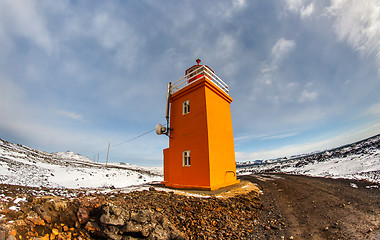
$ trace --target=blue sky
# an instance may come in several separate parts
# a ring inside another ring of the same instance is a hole
[[[168,146],[168,139],[152,132],[127,143],[119,144],[153,129],[157,123],[164,123],[166,84],[182,77],[186,69],[194,64],[198,57],[229,85],[231,95],[234,100],[231,106],[237,161],[279,157],[334,147],[375,135],[380,133],[380,4],[378,0],[357,1],[353,0],[295,0],[279,1],[275,0],[249,1],[242,0],[194,1],[96,1],[0,0],[0,138],[50,152],[70,150],[94,158],[100,152],[100,161],[105,161],[107,145],[111,142],[110,161],[152,166],[162,166],[162,149]]]

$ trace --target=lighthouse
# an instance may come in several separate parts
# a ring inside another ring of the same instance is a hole
[[[166,114],[167,124],[166,128],[159,124],[156,127],[157,134],[166,134],[169,138],[169,147],[163,150],[164,160],[164,180],[163,184],[168,187],[192,189],[213,190],[232,185],[239,182],[236,177],[236,169],[233,133],[230,105],[232,99],[229,95],[228,86],[215,74],[213,70],[206,65],[200,65],[201,60],[197,59],[197,64],[189,68],[185,72],[185,76],[173,83],[168,83]]]

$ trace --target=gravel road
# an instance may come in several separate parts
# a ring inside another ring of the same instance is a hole
[[[285,225],[281,230],[282,234],[288,239],[380,239],[380,192],[379,185],[370,182],[341,179],[321,178],[281,174],[263,174],[242,176],[241,179],[248,180],[258,185],[263,192],[262,201],[265,209],[269,209],[281,217]]]

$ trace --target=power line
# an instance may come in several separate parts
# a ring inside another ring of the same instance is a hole
[[[130,142],[134,140],[150,133],[154,131],[155,131],[155,129],[151,129],[153,130],[150,130],[144,133],[130,139],[120,143],[111,145],[112,146],[114,147],[117,146]]]
[[[121,142],[117,144],[112,144],[112,145],[109,143],[107,155],[107,159],[106,162],[108,162],[108,160],[109,150],[110,146],[115,147],[120,146],[120,145],[128,143],[139,138],[152,132],[156,130],[157,129],[154,129],[150,130],[139,135],[125,141]],[[107,149],[106,147],[106,149],[98,153],[98,160],[99,158],[99,153],[102,153],[106,151]],[[165,126],[168,124],[163,124],[163,126]]]

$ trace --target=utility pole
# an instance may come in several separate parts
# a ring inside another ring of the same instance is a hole
[[[97,159],[97,163],[99,163],[99,154],[98,152]]]
[[[109,151],[110,147],[110,143],[109,142],[108,148],[106,162],[106,168],[108,164]]]

